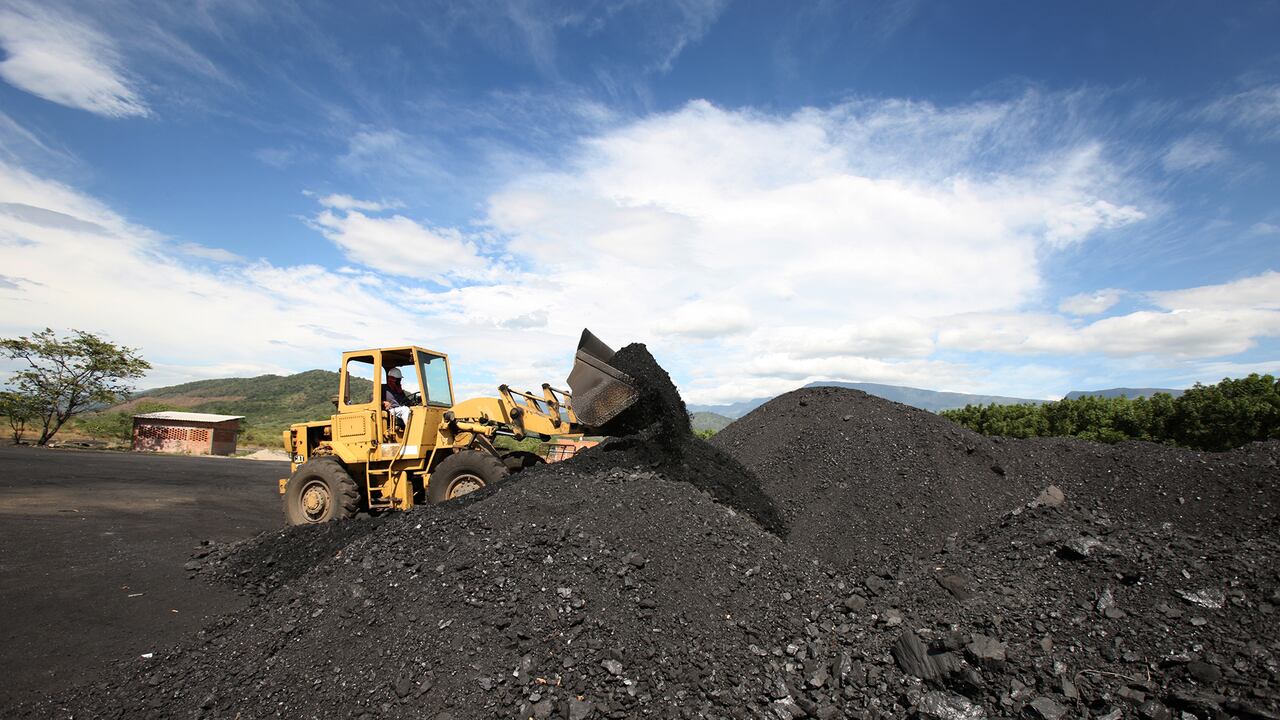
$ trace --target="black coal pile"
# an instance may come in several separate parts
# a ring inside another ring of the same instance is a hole
[[[892,563],[902,555],[927,555],[941,546],[949,536],[993,520],[1047,484],[1043,479],[1011,476],[994,442],[931,413],[873,396],[857,390],[838,388],[807,388],[782,395],[735,422],[712,438],[712,445],[728,452],[756,473],[781,508],[795,545],[837,567],[863,566],[871,568]]]
[[[764,715],[787,686],[803,687],[803,677],[785,670],[784,638],[828,648],[833,628],[814,625],[822,594],[837,586],[829,573],[793,556],[780,539],[687,484],[633,471],[583,473],[564,463],[559,472],[508,486],[478,501],[424,508],[390,517],[262,598],[254,608],[212,625],[186,646],[162,654],[109,682],[79,689],[55,704],[26,710],[31,716],[138,717],[384,717],[485,718],[719,717]]]
[[[1122,522],[1103,510],[1075,505],[1055,487],[1004,520],[958,541],[935,557],[931,565],[901,583],[875,581],[867,591],[882,608],[881,622],[898,625],[899,633],[888,650],[899,670],[921,681],[907,696],[920,715],[933,718],[978,717],[978,707],[991,716],[1045,718],[1276,718],[1280,709],[1280,624],[1276,620],[1280,597],[1280,520],[1273,511],[1266,519],[1207,527],[1140,521]]]
[[[609,363],[633,378],[639,391],[639,401],[598,430],[611,437],[606,442],[578,455],[570,461],[582,471],[601,470],[620,467],[654,471],[669,479],[687,482],[708,493],[717,500],[749,516],[770,532],[784,537],[788,529],[781,513],[754,473],[732,456],[693,435],[686,407],[669,375],[653,358],[643,344],[631,344],[617,351]]]
[[[1208,453],[1142,442],[1107,445],[1067,438],[998,441],[996,447],[1010,475],[1033,484],[1056,483],[1083,503],[1093,504],[1119,519],[1179,523],[1185,525],[1218,524],[1274,516],[1277,511],[1274,498],[1275,484],[1280,474],[1280,441],[1262,442],[1224,453]]]
[[[288,527],[224,545],[204,541],[184,568],[193,575],[199,575],[205,579],[234,586],[252,595],[264,596],[280,585],[291,582],[312,571],[316,566],[341,553],[343,549],[354,541],[375,530],[384,518],[361,515],[356,521],[309,526]]]

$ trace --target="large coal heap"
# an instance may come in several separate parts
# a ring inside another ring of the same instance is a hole
[[[309,717],[562,718],[724,716],[730,708],[757,716],[768,712],[777,659],[767,651],[784,637],[803,637],[811,610],[832,584],[828,574],[794,557],[778,538],[685,483],[668,481],[653,473],[621,470],[586,474],[567,462],[531,481],[516,482],[476,502],[442,505],[390,516],[261,599],[256,607],[215,624],[187,645],[127,671],[119,681],[69,694],[61,708],[96,717]]]
[[[1047,485],[1057,485],[1082,504],[1097,507],[1122,520],[1222,524],[1270,518],[1280,511],[1271,499],[1278,473],[1270,442],[1227,453],[1205,453],[1135,441],[1113,446],[1072,439],[1015,440],[980,436],[935,414],[849,389],[816,387],[781,395],[717,433],[711,441],[755,472],[783,512],[793,544],[837,567],[875,567],[896,562],[897,556],[924,556],[945,545],[954,535],[983,527]]]
[[[766,492],[779,503],[796,546],[837,567],[884,565],[902,554],[925,555],[939,548],[950,535],[992,521],[1045,485],[1009,476],[991,441],[934,414],[850,389],[817,387],[790,392],[763,405],[712,437],[712,444],[736,457],[762,480]]]
[[[639,401],[598,430],[613,437],[600,445],[578,455],[570,461],[582,471],[598,471],[613,468],[640,468],[656,472],[669,479],[687,482],[708,493],[717,500],[751,517],[767,530],[783,537],[787,532],[786,522],[754,473],[733,457],[692,434],[687,409],[668,373],[659,366],[643,344],[631,344],[616,352],[609,363],[634,379],[639,393]]]
[[[256,607],[212,625],[184,646],[121,670],[114,679],[71,690],[54,704],[6,709],[5,715],[114,717],[523,718],[584,720],[633,717],[916,718],[1274,718],[1280,710],[1280,627],[1272,620],[1280,601],[1280,522],[1241,522],[1229,532],[1142,521],[1121,523],[1111,514],[1051,491],[957,540],[922,563],[904,562],[864,574],[839,573],[684,484],[635,470],[582,474],[567,464],[536,482],[518,482],[475,502],[420,509],[391,517],[264,597]],[[1278,443],[1260,456],[1275,461]]]

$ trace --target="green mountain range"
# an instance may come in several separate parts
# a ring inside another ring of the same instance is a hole
[[[328,418],[335,412],[332,400],[339,391],[339,375],[334,371],[312,370],[288,376],[266,375],[249,378],[233,378],[205,380],[136,392],[128,402],[110,408],[100,415],[124,415],[162,410],[178,410],[243,416],[244,441],[272,446],[280,444],[280,433],[292,423]]]
[[[1164,393],[1176,398],[1182,394],[1184,390],[1163,388],[1112,388],[1103,390],[1087,391],[1072,391],[1067,394],[1064,399],[1071,400],[1089,396],[1093,397],[1110,398],[1126,397],[1130,399],[1147,398],[1159,393]]]

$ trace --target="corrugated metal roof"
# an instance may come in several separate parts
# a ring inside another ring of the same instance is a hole
[[[171,411],[165,411],[134,415],[135,418],[180,421],[199,422],[220,422],[241,419],[245,416],[236,416],[202,413]]]

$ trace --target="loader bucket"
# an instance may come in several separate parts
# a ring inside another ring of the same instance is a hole
[[[580,422],[590,427],[600,428],[636,402],[639,396],[634,379],[608,364],[615,352],[585,328],[576,351],[574,364],[567,381],[572,394],[573,408]]]

